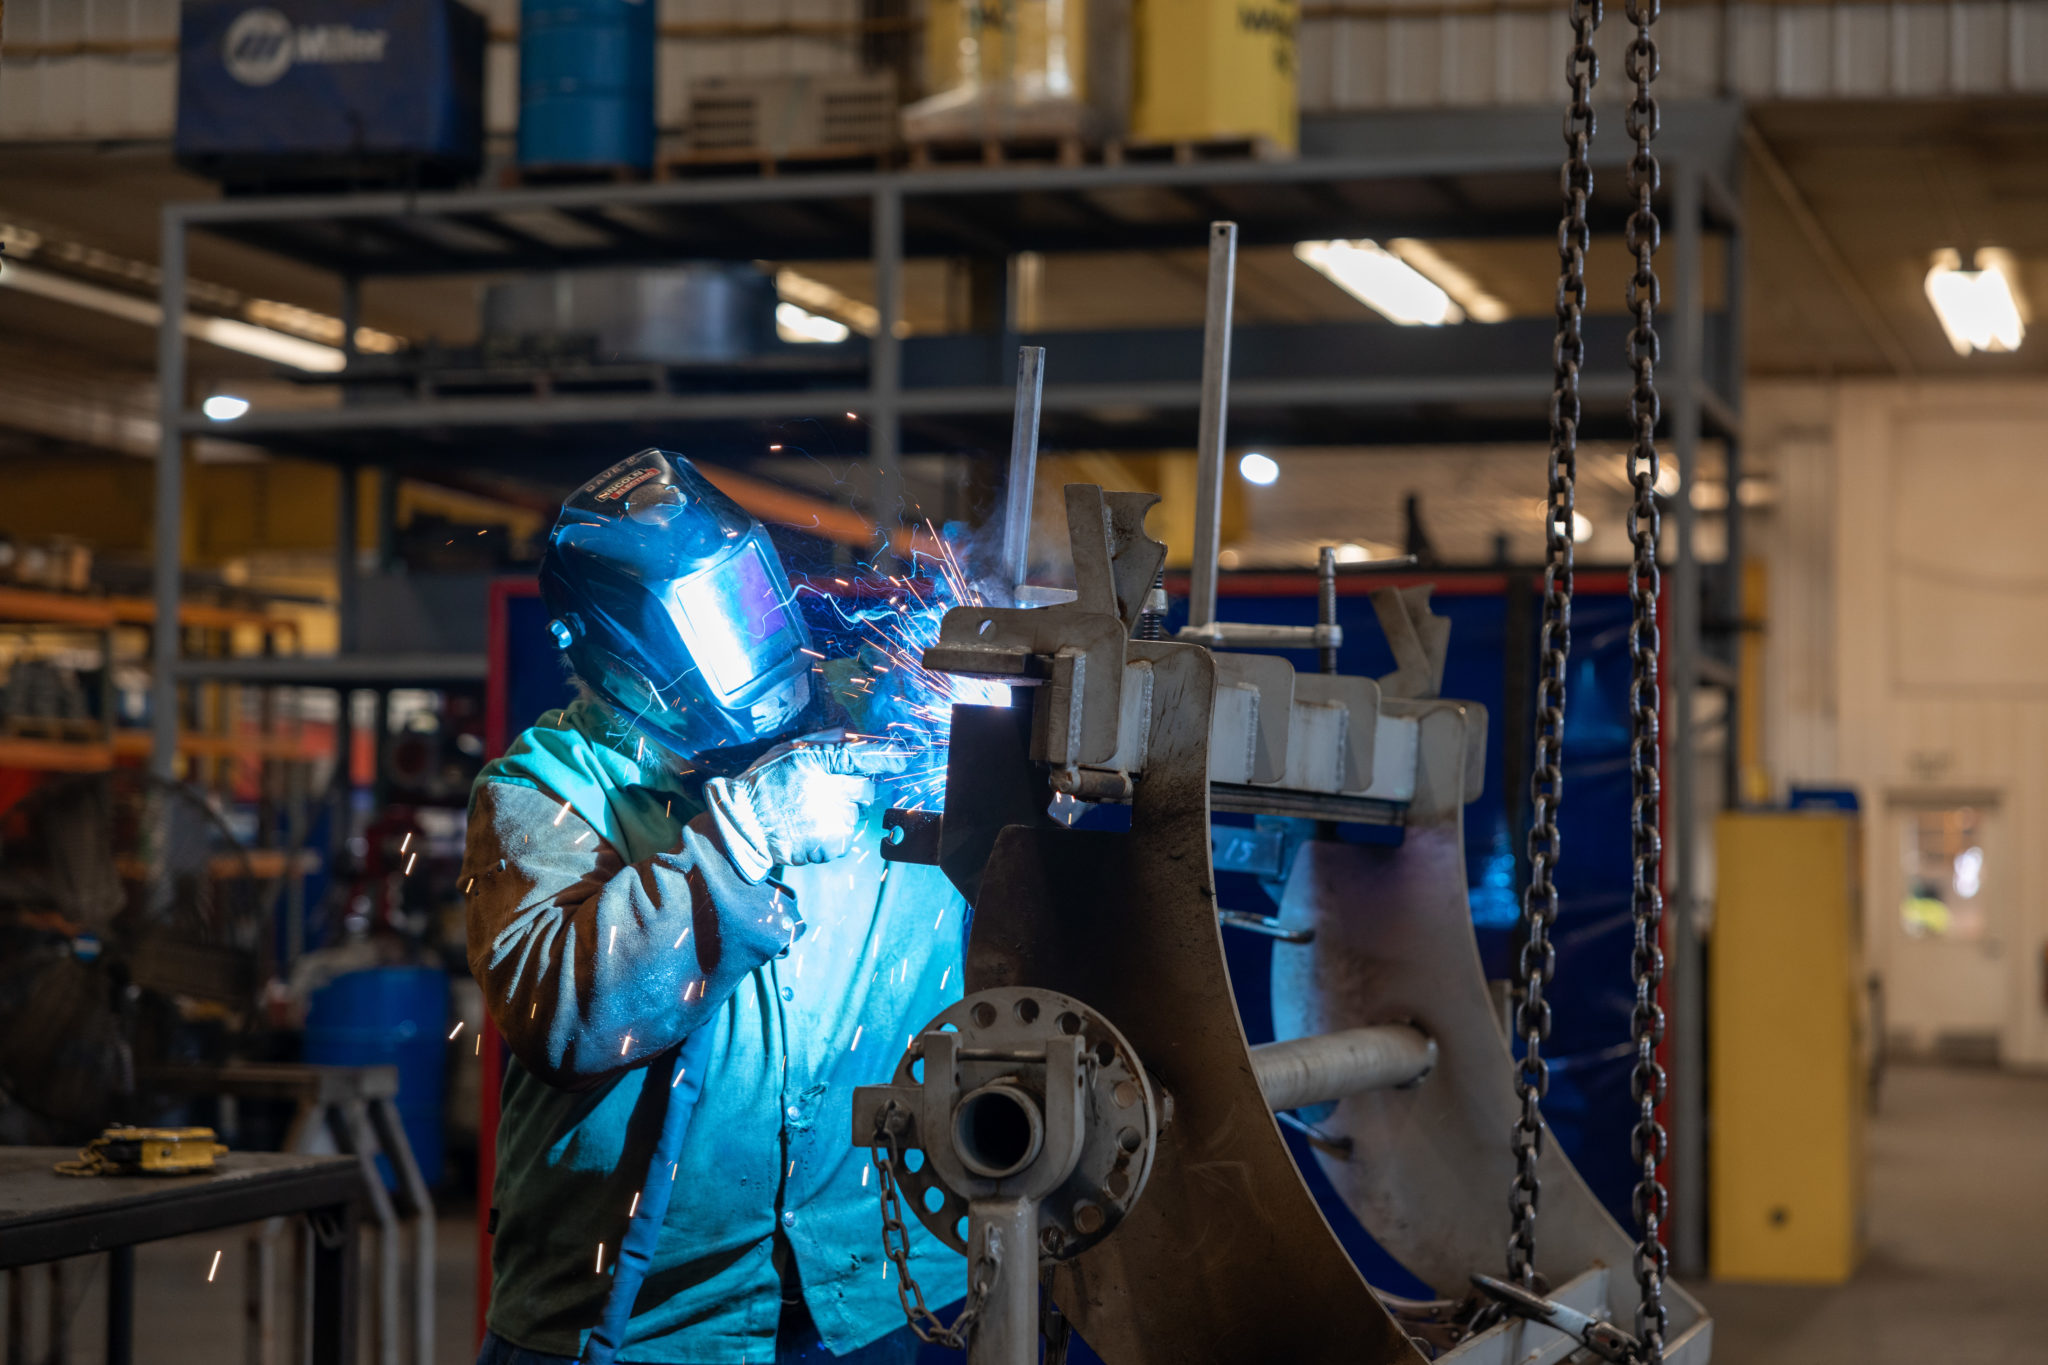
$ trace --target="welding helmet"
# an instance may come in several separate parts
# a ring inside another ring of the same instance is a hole
[[[650,448],[605,470],[567,498],[550,536],[538,576],[554,642],[584,683],[631,721],[684,757],[780,737],[798,731],[812,700],[810,634],[794,604],[787,576],[762,526],[680,456]]]

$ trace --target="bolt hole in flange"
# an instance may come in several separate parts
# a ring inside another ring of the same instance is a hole
[[[997,1017],[997,1011],[993,1005],[985,1001],[975,1003],[971,1011],[971,1016],[975,1024],[979,1027],[985,1029],[993,1026]]]
[[[1015,1012],[1020,1022],[1027,1025],[1034,1023],[1038,1018],[1041,1012],[1037,1001],[1029,997],[1025,997],[1016,1001]]]
[[[1025,1169],[1037,1156],[1043,1141],[1043,1122],[1037,1103],[1023,1092],[998,1082],[974,1090],[961,1099],[954,1114],[954,1141],[957,1154],[967,1168],[986,1178],[1001,1179]]]

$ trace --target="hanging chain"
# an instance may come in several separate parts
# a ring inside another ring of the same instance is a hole
[[[1660,225],[1652,204],[1661,172],[1650,146],[1659,129],[1659,108],[1651,92],[1660,59],[1650,31],[1660,11],[1659,0],[1625,0],[1634,35],[1626,51],[1625,70],[1634,87],[1625,122],[1634,147],[1627,179],[1634,202],[1627,224],[1627,246],[1635,264],[1626,296],[1633,319],[1627,347],[1633,378],[1629,405],[1632,433],[1627,469],[1634,494],[1627,525],[1633,550],[1630,572],[1631,734],[1633,885],[1632,889],[1634,1006],[1631,1023],[1636,1058],[1630,1086],[1639,1112],[1632,1134],[1632,1154],[1641,1169],[1632,1204],[1639,1235],[1633,1266],[1641,1295],[1634,1325],[1644,1365],[1661,1363],[1669,1317],[1661,1298],[1669,1260],[1661,1238],[1669,1201],[1658,1172],[1667,1150],[1667,1135],[1656,1114],[1666,1094],[1666,1075],[1656,1056],[1666,1024],[1658,996],[1665,966],[1662,953],[1660,709],[1658,620],[1660,516],[1656,501],[1660,467],[1654,432],[1661,410],[1654,377],[1660,351],[1654,316],[1661,299],[1653,259],[1660,241]]]
[[[1509,1200],[1513,1221],[1507,1260],[1509,1279],[1529,1289],[1542,1287],[1534,1265],[1534,1237],[1540,1190],[1538,1167],[1544,1135],[1540,1106],[1548,1087],[1548,1068],[1542,1052],[1552,1018],[1544,990],[1554,971],[1555,952],[1548,936],[1559,906],[1554,871],[1560,848],[1557,817],[1562,798],[1562,746],[1573,589],[1576,458],[1580,415],[1579,376],[1585,354],[1582,326],[1586,297],[1584,271],[1590,236],[1587,207],[1592,188],[1589,148],[1596,124],[1591,99],[1599,68],[1591,41],[1602,17],[1601,0],[1571,0],[1570,19],[1575,41],[1567,66],[1571,97],[1563,128],[1569,154],[1561,173],[1563,209],[1558,238],[1560,273],[1557,293],[1544,585],[1534,762],[1531,781],[1532,823],[1528,838],[1530,879],[1523,898],[1523,943],[1517,963],[1519,1004],[1515,1023],[1524,1048],[1515,1080],[1520,1109],[1510,1141],[1517,1168]]]
[[[991,1242],[973,1263],[969,1292],[961,1312],[950,1326],[930,1310],[911,1269],[908,1235],[895,1173],[902,1159],[901,1135],[908,1116],[892,1100],[877,1119],[873,1158],[879,1184],[885,1254],[897,1270],[897,1292],[907,1323],[922,1342],[954,1350],[966,1350],[975,1322],[984,1310],[995,1281],[1000,1253],[999,1245]]]

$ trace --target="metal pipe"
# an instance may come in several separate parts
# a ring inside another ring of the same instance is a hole
[[[1669,899],[1667,918],[1671,1153],[1667,1178],[1671,1196],[1671,1240],[1675,1271],[1683,1276],[1704,1273],[1706,1258],[1705,1038],[1704,951],[1698,923],[1698,768],[1693,703],[1699,682],[1700,598],[1692,491],[1698,475],[1704,352],[1702,201],[1699,168],[1687,162],[1676,167],[1673,189],[1675,302],[1665,405],[1671,448],[1677,459],[1680,486],[1672,498],[1669,537],[1674,543],[1666,596],[1669,639],[1664,650],[1664,706],[1669,728],[1664,836],[1670,859],[1662,872]]]
[[[1213,222],[1210,229],[1202,379],[1197,452],[1196,522],[1191,575],[1189,627],[1198,629],[1216,621],[1217,581],[1229,373],[1237,229],[1233,222]]]
[[[1372,1091],[1397,1088],[1421,1080],[1436,1065],[1437,1049],[1434,1040],[1410,1025],[1389,1024],[1358,1028],[1256,1046],[1250,1049],[1255,1075],[1270,1107],[1276,1111],[1290,1110]]]
[[[1318,624],[1326,628],[1335,628],[1337,623],[1336,559],[1334,546],[1322,546],[1319,551],[1318,565],[1319,591],[1319,607]],[[1326,644],[1319,647],[1320,672],[1334,676],[1339,670],[1338,649],[1335,644]]]
[[[1042,396],[1045,347],[1023,346],[1019,348],[1012,438],[1002,546],[1003,586],[1012,590],[1027,579]]]
[[[904,519],[904,482],[901,467],[901,339],[897,332],[901,311],[901,275],[903,259],[903,199],[899,191],[883,189],[874,193],[871,212],[871,246],[876,294],[876,332],[870,340],[870,397],[867,403],[870,513],[887,538],[873,559],[886,565],[893,557],[893,533]]]
[[[976,1199],[969,1202],[969,1279],[979,1273],[977,1263],[984,1254],[991,1253],[998,1266],[985,1307],[974,1325],[967,1352],[967,1365],[1030,1365],[1039,1358],[1037,1247],[1039,1204],[1036,1198]]]
[[[177,667],[181,650],[179,607],[181,598],[184,440],[180,424],[186,399],[186,349],[180,321],[184,315],[186,288],[186,224],[176,209],[164,210],[160,259],[158,363],[159,442],[155,478],[153,595],[155,607],[152,647],[150,775],[165,780],[175,777],[179,718]]]

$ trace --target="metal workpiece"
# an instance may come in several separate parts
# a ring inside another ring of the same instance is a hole
[[[1159,1099],[1134,1048],[1105,1016],[1069,995],[1039,988],[1000,988],[973,993],[935,1017],[900,1059],[891,1085],[857,1088],[852,1118],[856,1143],[872,1142],[878,1116],[892,1102],[911,1117],[902,1142],[925,1152],[920,1169],[897,1176],[928,1230],[957,1251],[969,1249],[961,1224],[976,1200],[1028,1199],[1041,1205],[1026,1264],[1035,1266],[1036,1255],[1068,1259],[1108,1238],[1143,1194],[1162,1120]],[[944,1200],[936,1209],[926,1202],[928,1190],[937,1190]]]
[[[1298,626],[1281,624],[1213,622],[1202,625],[1186,624],[1176,631],[1175,638],[1183,642],[1200,644],[1213,649],[1286,649],[1309,648],[1334,651],[1342,646],[1344,637],[1341,625],[1335,623]]]
[[[1172,1119],[1159,1130],[1148,1184],[1114,1235],[1054,1265],[1052,1297],[1097,1354],[1111,1365],[1233,1365],[1269,1359],[1320,1365],[1406,1365],[1421,1359],[1335,1242],[1293,1162],[1260,1087],[1231,996],[1209,860],[1208,745],[1217,660],[1205,650],[1169,642],[1132,641],[1129,656],[1153,671],[1154,723],[1146,769],[1133,794],[1129,832],[1041,828],[1006,828],[995,837],[977,900],[966,973],[970,991],[1022,986],[1083,999],[1115,1027],[1172,1102]],[[970,771],[987,772],[995,754],[973,757]]]
[[[1436,1064],[1436,1045],[1424,1032],[1407,1024],[1383,1024],[1257,1045],[1250,1050],[1257,1081],[1271,1108],[1277,1111],[1304,1108],[1378,1090],[1394,1089],[1422,1082]],[[1277,923],[1278,933],[1313,933]]]
[[[1399,846],[1307,841],[1298,851],[1280,904],[1281,925],[1315,931],[1313,943],[1273,954],[1274,1027],[1282,1039],[1335,1033],[1402,1018],[1435,1042],[1438,1065],[1419,1087],[1365,1091],[1340,1100],[1318,1130],[1370,1160],[1345,1160],[1320,1147],[1315,1156],[1341,1197],[1386,1251],[1446,1298],[1466,1297],[1472,1273],[1500,1265],[1511,1227],[1506,1191],[1514,1164],[1505,1141],[1518,1108],[1512,1081],[1515,1066],[1493,1007],[1470,925],[1461,818],[1479,712],[1448,701],[1412,702],[1421,737],[1417,793]],[[1539,1156],[1544,1233],[1537,1246],[1536,1270],[1552,1285],[1564,1285],[1592,1267],[1627,1267],[1633,1255],[1632,1237],[1611,1219],[1554,1142],[1545,1142]],[[1666,1360],[1705,1361],[1710,1325],[1697,1304],[1675,1287],[1666,1292],[1673,1322]],[[1524,1361],[1529,1354],[1508,1351],[1504,1335],[1524,1330],[1520,1323],[1495,1326],[1442,1358],[1464,1361]],[[1625,1323],[1635,1310],[1633,1284],[1618,1274],[1599,1303],[1574,1306]],[[1576,1347],[1568,1343],[1549,1359],[1561,1360]]]
[[[1221,221],[1210,224],[1207,282],[1197,446],[1196,525],[1191,569],[1189,627],[1204,628],[1216,620],[1218,570],[1237,239],[1237,224]]]
[[[1011,592],[1024,583],[1028,573],[1044,371],[1045,347],[1023,346],[1019,348],[1017,381],[1001,552],[1003,588]]]

